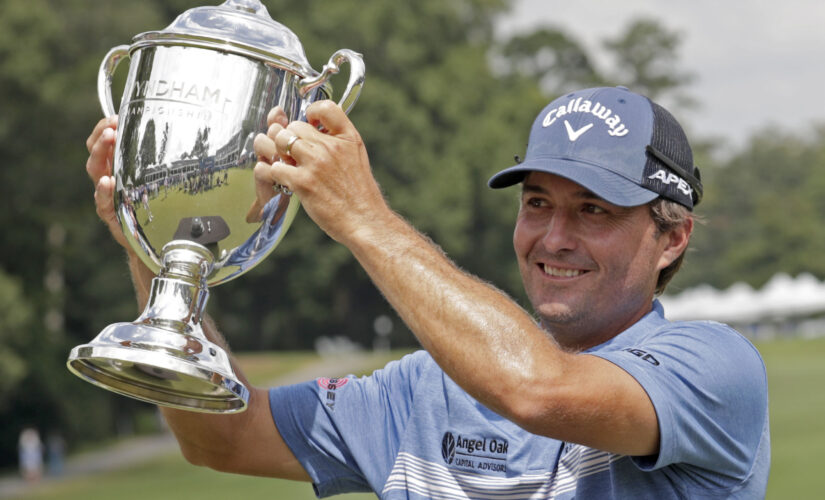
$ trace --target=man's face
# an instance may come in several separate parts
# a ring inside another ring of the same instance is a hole
[[[646,205],[628,208],[612,205],[576,183],[551,174],[533,172],[524,180],[520,209],[514,233],[514,246],[526,291],[544,326],[562,346],[574,350],[582,350],[604,342],[627,328],[650,310],[658,273],[680,254],[681,250],[673,248],[675,239],[668,234],[659,235]]]

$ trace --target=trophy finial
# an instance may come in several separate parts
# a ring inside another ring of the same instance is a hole
[[[260,15],[264,14],[268,15],[266,8],[259,0],[226,0],[222,6]]]

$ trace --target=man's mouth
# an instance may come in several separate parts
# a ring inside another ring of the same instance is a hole
[[[543,263],[542,267],[545,274],[552,277],[569,278],[577,277],[582,275],[586,273],[587,271],[579,269],[568,269],[553,267]]]

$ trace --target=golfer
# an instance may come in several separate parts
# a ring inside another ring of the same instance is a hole
[[[669,322],[657,297],[680,267],[694,227],[692,210],[702,197],[701,179],[683,130],[666,109],[624,88],[595,88],[570,93],[546,105],[533,124],[524,161],[492,175],[490,187],[521,190],[513,237],[516,259],[535,315],[523,310],[502,292],[457,268],[438,247],[391,210],[374,179],[363,142],[344,112],[332,102],[316,102],[307,109],[307,122],[288,123],[282,110],[272,110],[269,130],[255,140],[258,204],[263,207],[275,185],[299,195],[306,212],[327,234],[348,248],[425,348],[387,366],[368,377],[323,378],[292,386],[252,390],[248,411],[235,415],[208,415],[168,409],[162,410],[189,461],[226,471],[311,481],[319,497],[353,491],[374,491],[382,498],[595,498],[764,498],[770,459],[766,372],[756,348],[729,326],[711,322]],[[113,182],[109,168],[117,122],[103,119],[90,136],[87,170],[96,186],[97,211],[127,251],[139,301],[145,303],[152,275],[123,241],[112,208]],[[204,328],[214,342],[221,336],[211,323]]]

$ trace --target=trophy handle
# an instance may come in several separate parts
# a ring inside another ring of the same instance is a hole
[[[121,60],[129,55],[129,45],[121,45],[113,48],[106,54],[100,66],[99,71],[97,84],[98,96],[100,104],[105,116],[111,116],[117,114],[117,110],[114,105],[113,101],[111,88],[113,76],[116,69]]]
[[[360,94],[364,82],[365,68],[361,55],[349,49],[340,49],[333,54],[318,76],[300,82],[298,90],[300,97],[305,98],[310,91],[326,83],[330,76],[339,72],[341,63],[346,62],[350,63],[350,77],[346,88],[341,99],[338,103],[347,114],[356,102]]]

